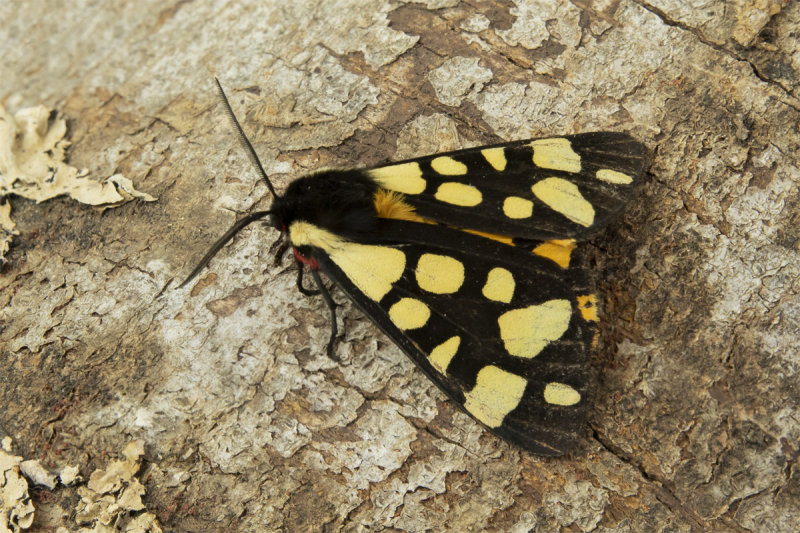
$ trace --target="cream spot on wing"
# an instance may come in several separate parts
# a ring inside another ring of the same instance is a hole
[[[489,427],[494,428],[499,427],[507,414],[517,407],[524,393],[527,381],[522,377],[490,365],[483,368],[478,372],[475,387],[469,392],[465,393],[464,408],[477,419]]]
[[[616,171],[609,169],[599,169],[596,174],[597,179],[608,183],[615,184],[629,184],[633,182],[633,178],[626,174]]]
[[[571,148],[571,143],[566,138],[552,138],[548,139],[541,139],[530,142],[533,149],[533,160],[534,164],[541,168],[558,170],[575,173],[579,173],[581,169],[581,157]]]
[[[502,340],[508,353],[515,356],[526,358],[532,358],[539,354],[550,342],[557,340],[567,331],[572,313],[572,307],[570,301],[562,299],[554,299],[544,303],[506,312],[498,318],[498,323]]]
[[[390,291],[393,284],[400,279],[404,271],[406,258],[403,252],[393,248],[369,245],[364,245],[352,243],[329,254],[331,259],[364,294],[371,299],[378,302]]]
[[[556,263],[562,268],[568,268],[571,258],[571,252],[576,248],[576,241],[573,239],[562,239],[546,241],[536,247],[531,251],[535,254],[548,259]]]
[[[435,198],[440,201],[460,206],[474,206],[479,204],[482,200],[482,194],[477,188],[473,186],[455,182],[445,182],[440,185],[435,194]]]
[[[498,147],[494,148],[489,148],[481,150],[481,153],[487,162],[496,170],[501,172],[505,170],[507,163],[503,147]]]
[[[521,219],[528,218],[532,215],[533,203],[529,200],[519,197],[511,196],[504,199],[503,211],[506,216],[513,219]]]
[[[448,294],[456,292],[460,288],[464,281],[464,267],[461,262],[451,257],[435,254],[430,254],[426,253],[420,257],[416,268],[416,279],[418,284],[422,289],[435,294]]]
[[[429,356],[429,362],[441,373],[445,375],[450,362],[456,353],[459,347],[461,339],[459,336],[453,336],[437,346],[432,350]]]
[[[403,274],[406,263],[406,255],[398,249],[383,246],[358,244],[346,240],[334,234],[307,222],[299,221],[293,223],[289,229],[290,240],[294,246],[310,245],[322,249],[364,295],[377,302],[391,290],[392,286]]]
[[[580,393],[572,387],[564,383],[552,382],[547,384],[544,390],[544,398],[547,403],[554,405],[569,406],[577,404],[581,399]]]
[[[426,182],[422,177],[422,170],[417,162],[409,162],[367,170],[367,174],[385,188],[405,194],[420,194],[426,189]]]
[[[593,206],[583,196],[575,184],[562,178],[551,177],[541,180],[532,186],[532,191],[534,195],[556,212],[560,213],[570,220],[585,227],[590,227],[594,223],[595,212]]]
[[[515,282],[512,273],[505,268],[497,267],[488,272],[487,280],[482,290],[483,295],[488,299],[499,302],[508,303],[511,301],[515,288]]]
[[[441,156],[433,159],[430,163],[432,169],[438,173],[444,175],[463,175],[467,173],[467,166],[463,163],[459,162],[448,156]]]
[[[389,308],[389,316],[393,323],[401,330],[408,330],[420,328],[426,324],[430,316],[430,310],[426,304],[419,300],[412,298],[403,298]]]

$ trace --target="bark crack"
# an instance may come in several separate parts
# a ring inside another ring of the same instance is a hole
[[[648,486],[653,492],[655,497],[676,515],[681,517],[687,522],[691,524],[693,529],[700,531],[707,531],[711,529],[709,523],[700,517],[675,495],[672,490],[668,488],[669,482],[650,472],[635,458],[614,445],[603,436],[598,429],[592,426],[593,437],[603,448],[624,463],[629,465],[638,471],[643,478],[648,482]]]
[[[774,80],[765,74],[753,63],[741,55],[723,45],[714,42],[705,36],[702,31],[672,18],[663,10],[649,3],[642,0],[633,0],[639,6],[655,15],[662,20],[664,24],[683,30],[693,35],[697,40],[716,51],[733,59],[733,60],[747,64],[758,79],[767,84],[778,89],[785,95],[787,99],[795,100],[789,89],[780,83]],[[796,110],[800,111],[800,103],[782,100],[783,103]]]

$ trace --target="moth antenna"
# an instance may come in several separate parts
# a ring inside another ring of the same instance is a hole
[[[269,210],[265,210],[252,213],[238,221],[220,238],[215,243],[185,280],[177,288],[182,288],[198,275],[202,270],[227,242],[228,242],[242,229],[251,223],[273,213]]]
[[[271,183],[255,150],[235,115],[233,110],[219,80],[215,77],[215,81],[227,112],[238,134],[239,139],[245,150],[252,164],[256,167],[267,186],[274,199],[279,197]]]

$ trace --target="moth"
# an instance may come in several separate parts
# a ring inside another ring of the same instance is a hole
[[[588,284],[585,267],[572,259],[577,240],[590,236],[616,219],[643,178],[647,164],[647,149],[626,133],[600,132],[511,142],[432,155],[363,169],[322,170],[293,181],[281,196],[276,192],[217,80],[220,96],[244,147],[274,198],[270,209],[252,213],[236,223],[213,246],[182,285],[186,285],[240,229],[266,216],[291,247],[299,267],[297,285],[302,294],[322,296],[329,309],[332,327],[326,352],[335,359],[336,305],[320,276],[320,271],[344,292],[449,397],[495,435],[533,453],[547,456],[562,455],[574,446],[582,430],[589,397],[590,355],[597,338],[598,298]],[[303,287],[303,272],[307,270],[315,281],[316,291]]]

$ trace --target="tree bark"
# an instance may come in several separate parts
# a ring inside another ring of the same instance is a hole
[[[800,2],[711,0],[700,8],[674,1],[357,0],[234,2],[138,1],[72,6],[33,0],[0,5],[0,73],[0,102],[11,112],[42,103],[68,117],[69,163],[96,176],[123,175],[158,202],[133,201],[103,212],[63,197],[40,204],[11,196],[12,214],[18,232],[0,279],[0,437],[11,436],[16,454],[55,470],[77,464],[86,480],[135,440],[145,447],[138,478],[145,488],[144,505],[167,531],[795,531],[800,529],[800,202],[798,194]],[[296,177],[323,167],[350,167],[506,140],[604,130],[628,131],[653,150],[648,180],[618,223],[583,246],[602,299],[601,341],[593,363],[598,382],[583,441],[574,453],[557,459],[537,459],[492,436],[453,404],[337,290],[342,330],[338,364],[325,356],[329,313],[322,300],[297,295],[294,266],[275,264],[269,250],[278,233],[258,224],[239,234],[188,289],[175,289],[210,245],[243,213],[268,207],[272,198],[236,141],[214,87],[217,75],[278,190]],[[63,526],[75,532],[76,486],[32,490],[35,529]]]

